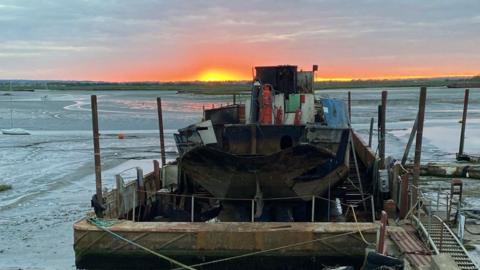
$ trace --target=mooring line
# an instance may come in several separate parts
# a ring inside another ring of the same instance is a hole
[[[158,257],[168,261],[176,265],[182,267],[176,269],[182,269],[197,270],[191,266],[186,265],[171,258],[154,251],[150,249],[125,238],[122,236],[106,228],[99,224],[97,224],[96,220],[92,218],[88,218],[87,221],[92,224],[104,231],[112,235],[117,238],[137,247],[146,251]]]
[[[326,240],[350,235],[355,234],[358,232],[356,231],[351,231],[344,233],[315,239],[307,241],[301,242],[269,249],[263,250],[258,251],[244,254],[230,257],[211,261],[197,264],[191,265],[191,267],[197,267],[211,264],[216,263],[228,261],[242,258],[256,255],[284,249],[295,247],[312,243]],[[359,228],[357,229],[360,231],[367,231],[372,230],[372,228],[364,229],[363,230]],[[172,270],[179,270],[182,268],[176,268]]]
[[[353,215],[355,222],[356,226],[361,237],[364,243],[368,245],[369,246],[373,245],[373,244],[367,241],[364,236],[361,229],[360,230],[359,224],[357,219],[355,210],[353,206],[350,206],[352,210]]]

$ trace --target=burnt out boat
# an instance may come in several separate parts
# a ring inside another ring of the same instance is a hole
[[[292,204],[296,201],[310,201],[313,196],[321,196],[345,180],[349,172],[350,130],[347,105],[341,100],[325,98],[316,98],[313,89],[314,74],[316,67],[311,71],[298,71],[296,66],[272,66],[270,67],[256,67],[256,75],[252,85],[251,98],[244,103],[236,104],[204,110],[203,121],[179,130],[174,136],[179,153],[178,164],[178,193],[187,195],[202,192],[215,198],[230,199],[252,199],[261,200],[291,198]]]

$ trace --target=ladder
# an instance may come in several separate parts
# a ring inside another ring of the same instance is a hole
[[[442,219],[436,215],[432,215],[431,218],[425,216],[422,220],[423,226],[431,239],[430,244],[434,246],[434,250],[441,254],[449,254],[453,259],[460,269],[465,270],[472,270],[479,269],[473,262],[468,253],[461,242]]]

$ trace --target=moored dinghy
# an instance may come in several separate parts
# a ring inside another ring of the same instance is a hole
[[[2,129],[2,134],[7,135],[30,135],[30,132],[24,129],[20,128],[12,128],[8,129]]]

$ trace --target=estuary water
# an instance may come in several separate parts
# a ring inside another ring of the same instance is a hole
[[[159,159],[158,122],[156,108],[156,96],[162,97],[163,103],[164,126],[166,130],[166,146],[169,159],[174,159],[176,151],[172,134],[178,129],[201,120],[202,107],[218,106],[232,102],[232,96],[222,96],[179,94],[173,91],[56,91],[41,90],[33,92],[0,92],[0,128],[14,127],[28,129],[32,134],[28,136],[0,135],[0,183],[11,184],[13,189],[0,193],[0,269],[74,269],[73,236],[72,224],[90,210],[90,199],[95,190],[91,125],[90,94],[98,95],[99,118],[104,186],[109,189],[114,186],[114,175],[122,171],[127,178],[133,175],[133,167],[140,166],[146,171],[152,170],[151,159]],[[453,162],[458,145],[464,93],[462,89],[428,88],[422,162]],[[393,88],[388,91],[386,152],[390,155],[401,159],[418,107],[419,88]],[[377,119],[377,107],[380,102],[381,89],[353,89],[352,94],[352,125],[367,141],[371,117]],[[465,148],[467,153],[480,153],[480,103],[480,89],[471,89]],[[347,90],[319,90],[316,95],[347,99]],[[475,192],[470,192],[466,201],[474,207],[480,208],[480,200]],[[478,189],[477,180],[466,180],[467,188]],[[118,139],[118,134],[125,134],[125,139]],[[375,134],[373,149],[377,149]],[[236,99],[246,100],[246,96]]]

